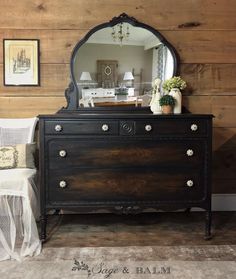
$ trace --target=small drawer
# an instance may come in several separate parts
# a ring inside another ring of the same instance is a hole
[[[189,120],[183,119],[184,120],[178,119],[165,119],[165,122],[161,119],[155,119],[157,120],[149,119],[151,120],[141,121],[136,121],[136,134],[139,135],[172,135],[174,136],[179,135],[183,136],[182,135],[191,137],[198,136],[205,136],[207,133],[207,122],[201,119],[187,119]]]
[[[82,120],[74,121],[76,120],[67,121],[63,120],[59,120],[57,121],[46,121],[45,124],[45,133],[47,134],[51,134],[56,135],[54,134],[63,135],[67,134],[70,135],[117,135],[118,133],[118,122],[116,121],[106,121],[108,120],[101,121]]]

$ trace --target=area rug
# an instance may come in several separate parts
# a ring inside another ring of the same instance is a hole
[[[42,252],[39,256],[26,258],[23,262],[11,261],[5,261],[0,263],[0,279],[56,279],[61,278],[65,279],[69,278],[88,279],[104,279],[108,278],[115,279],[143,279],[162,278],[187,279],[192,278],[197,279],[204,278],[236,278],[236,245],[204,245],[200,246],[151,246],[112,247],[66,248],[44,248]]]

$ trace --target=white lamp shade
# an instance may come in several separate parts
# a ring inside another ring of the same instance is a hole
[[[134,77],[132,73],[133,72],[125,72],[123,80],[133,80],[134,78]]]
[[[80,75],[80,80],[92,80],[91,77],[90,73],[88,72],[82,72],[81,77]]]

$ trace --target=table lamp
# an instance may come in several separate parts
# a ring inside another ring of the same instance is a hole
[[[87,89],[90,87],[88,86],[85,85],[88,84],[88,81],[91,81],[92,80],[91,76],[89,72],[82,72],[81,77],[80,75],[80,80],[84,81],[87,81],[87,83],[85,82],[84,84],[85,86],[82,88]]]

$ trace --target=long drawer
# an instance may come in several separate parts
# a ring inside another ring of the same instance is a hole
[[[94,120],[50,120],[45,122],[45,133],[48,135],[110,135],[131,136],[135,135],[142,136],[171,136],[169,135],[193,137],[200,136],[206,136],[207,130],[206,122],[201,119],[171,119],[173,118],[163,120],[156,118],[157,119],[150,118],[152,119],[138,120],[131,120],[127,119],[113,120],[106,119]]]
[[[121,167],[125,168],[130,167],[142,167],[147,168],[159,165],[168,167],[169,168],[174,168],[179,166],[196,168],[204,164],[204,155],[206,151],[206,144],[204,139],[198,139],[192,140],[188,139],[182,140],[178,139],[172,140],[136,140],[135,142],[128,138],[122,141],[115,139],[106,140],[97,138],[96,140],[89,138],[84,139],[78,138],[51,138],[48,142],[47,146],[48,158],[48,166],[49,170],[60,169],[67,169],[68,173],[73,168],[117,168]]]
[[[122,167],[115,169],[105,169],[101,170],[95,169],[72,169],[70,173],[63,170],[55,170],[49,172],[48,188],[47,191],[48,195],[47,199],[50,204],[68,202],[71,204],[90,203],[97,203],[101,202],[108,203],[126,202],[165,201],[169,202],[180,201],[199,201],[204,199],[206,186],[204,183],[203,173],[200,169],[194,170],[171,170],[159,168],[151,168],[147,169],[143,168],[127,168],[125,171]]]

